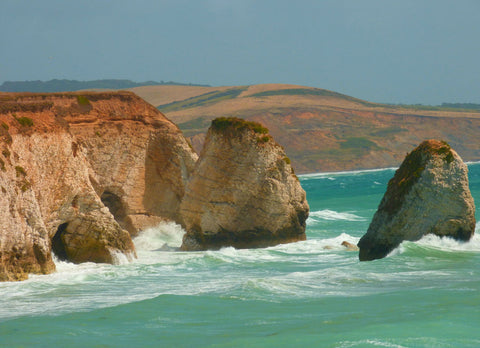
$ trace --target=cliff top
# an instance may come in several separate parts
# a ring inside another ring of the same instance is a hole
[[[65,129],[74,124],[127,120],[136,121],[158,127],[164,124],[165,116],[155,108],[133,93],[128,91],[116,91],[114,92],[74,92],[52,93],[6,93],[0,92],[0,123],[4,131],[28,133],[34,131],[51,131],[57,129]]]
[[[402,203],[404,198],[414,184],[418,181],[428,162],[434,157],[439,157],[444,160],[447,164],[451,163],[454,159],[454,153],[448,142],[431,139],[423,142],[416,148],[409,153],[404,160],[392,179],[388,182],[388,190],[390,198],[384,205],[384,209],[389,213],[393,214],[398,210]]]

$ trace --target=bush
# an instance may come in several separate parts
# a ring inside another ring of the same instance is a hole
[[[22,176],[26,176],[26,172],[23,167],[19,166],[16,166],[15,168],[17,177]]]
[[[257,122],[247,121],[246,120],[234,117],[222,117],[212,120],[212,128],[219,131],[229,129],[237,131],[240,131],[248,129],[256,133],[261,134],[268,134],[269,130]]]
[[[33,120],[27,117],[21,117],[16,119],[20,124],[20,125],[24,126],[28,126],[29,127],[34,125]]]
[[[81,95],[77,95],[77,101],[79,105],[90,105],[90,101],[87,98],[87,97]]]

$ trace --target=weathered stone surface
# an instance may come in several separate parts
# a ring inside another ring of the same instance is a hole
[[[0,280],[23,280],[31,273],[49,273],[55,269],[51,254],[52,249],[58,257],[74,262],[113,262],[117,253],[124,253],[130,258],[136,254],[128,229],[133,235],[141,228],[154,224],[161,219],[176,219],[185,184],[197,158],[177,128],[153,107],[128,91],[115,93],[0,94],[0,234]]]
[[[226,246],[240,248],[263,247],[305,239],[305,224],[309,210],[305,193],[291,167],[290,162],[283,149],[268,135],[268,131],[258,124],[233,118],[221,118],[213,121],[208,133],[203,150],[185,192],[185,196],[179,208],[186,231],[181,250],[195,250],[216,249]]]
[[[383,258],[404,240],[415,241],[427,234],[434,234],[440,236],[446,236],[465,241],[470,239],[475,229],[475,206],[469,189],[468,178],[468,169],[456,152],[445,142],[434,140],[428,140],[421,144],[409,154],[388,184],[387,190],[369,227],[368,231],[360,240],[358,244],[360,249],[359,256],[361,261]]]

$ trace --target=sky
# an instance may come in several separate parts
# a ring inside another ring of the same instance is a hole
[[[439,105],[443,102],[480,102],[480,0],[179,0],[0,0],[0,84],[6,81],[65,79],[85,80],[106,79],[128,79],[139,82],[148,80],[206,84],[214,86],[243,85],[266,83],[287,83],[327,89],[375,102]]]

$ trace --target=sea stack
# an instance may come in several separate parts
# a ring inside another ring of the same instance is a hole
[[[388,184],[387,190],[375,214],[366,234],[361,238],[358,244],[360,250],[359,257],[361,261],[379,259],[386,256],[404,240],[415,241],[428,234],[451,237],[457,240],[468,241],[474,233],[475,227],[475,209],[474,202],[469,189],[468,176],[468,168],[457,153],[445,142],[436,140],[427,140],[422,143],[410,153],[406,157],[402,164]]]
[[[190,180],[187,185],[184,198],[180,206],[180,211],[186,231],[181,250],[196,250],[217,249],[228,246],[239,248],[252,248],[265,247],[283,243],[305,240],[305,230],[309,209],[305,193],[298,180],[282,147],[275,142],[266,129],[258,123],[246,121],[238,118],[220,118],[213,120],[206,137],[205,144]]]

